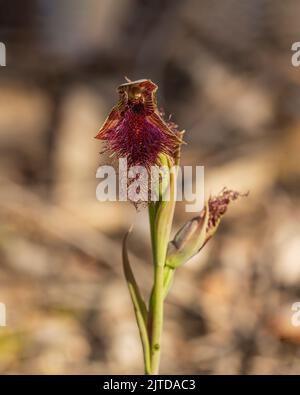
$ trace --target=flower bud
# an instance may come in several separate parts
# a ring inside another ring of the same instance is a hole
[[[197,253],[201,249],[205,242],[207,233],[207,228],[209,213],[207,204],[200,216],[196,217],[189,221],[179,230],[174,239],[174,240],[169,243],[167,257],[166,265],[174,269],[182,264],[188,260]]]
[[[225,213],[230,202],[241,196],[247,196],[235,191],[224,188],[219,195],[209,198],[205,206],[200,215],[187,222],[177,233],[173,241],[169,242],[166,264],[169,268],[174,269],[186,262],[201,250],[206,243],[215,233],[220,223],[221,219]]]

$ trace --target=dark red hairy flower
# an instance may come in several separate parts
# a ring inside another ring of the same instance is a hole
[[[203,244],[199,250],[200,251],[204,246],[211,238],[215,233],[219,225],[222,218],[226,212],[230,203],[235,200],[239,198],[248,196],[249,192],[245,193],[241,193],[224,187],[218,195],[214,196],[210,196],[207,203],[207,207],[204,208],[197,219],[203,221],[207,208],[208,210],[208,215],[206,231],[206,236],[205,240]]]
[[[242,194],[236,191],[230,190],[226,188],[224,188],[219,195],[212,197],[209,198],[208,203],[209,214],[208,223],[208,228],[212,228],[215,227],[220,219],[225,213],[231,201],[238,199],[238,197],[242,196]]]
[[[178,146],[181,142],[181,138],[174,129],[174,124],[166,122],[157,108],[156,99],[155,95],[158,88],[152,81],[145,79],[124,83],[118,87],[119,99],[118,104],[114,107],[105,121],[95,138],[106,141],[106,149],[109,153],[118,158],[127,158],[128,166],[143,166],[149,170],[151,166],[159,164],[159,154],[165,154],[172,158]]]

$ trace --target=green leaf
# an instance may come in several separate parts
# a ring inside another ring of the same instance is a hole
[[[129,292],[133,305],[136,319],[139,330],[141,341],[142,342],[144,358],[146,373],[149,373],[151,371],[150,360],[150,343],[148,334],[147,327],[148,314],[147,309],[142,297],[138,286],[131,268],[128,256],[127,245],[127,238],[131,231],[131,228],[124,236],[123,240],[122,251],[123,268],[128,287]]]

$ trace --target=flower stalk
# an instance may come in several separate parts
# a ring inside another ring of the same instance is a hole
[[[241,194],[224,188],[219,195],[209,198],[199,215],[188,221],[178,232],[171,241],[171,233],[176,200],[176,180],[184,131],[179,132],[174,122],[164,121],[162,114],[157,109],[155,93],[158,87],[150,80],[139,80],[121,85],[118,89],[120,97],[119,103],[113,108],[96,137],[106,142],[106,149],[111,155],[118,158],[125,157],[131,166],[144,166],[148,171],[154,166],[167,170],[166,174],[160,174],[158,178],[158,200],[147,200],[151,240],[153,267],[153,284],[148,304],[144,301],[130,265],[127,248],[127,241],[130,230],[124,235],[122,252],[123,268],[134,311],[143,349],[145,374],[158,374],[160,365],[164,312],[164,302],[170,289],[177,270],[195,255],[199,253],[216,231],[224,214],[230,202],[238,198]]]
[[[149,306],[151,321],[150,333],[151,355],[151,374],[158,374],[160,361],[161,349],[161,342],[163,323],[164,295],[164,274],[167,250],[171,232],[176,198],[176,175],[174,169],[170,171],[169,182],[167,188],[162,191],[161,199],[158,204],[153,216],[153,207],[149,206],[150,227],[153,240],[152,249],[153,253],[154,273],[154,282],[150,300],[150,306]],[[162,162],[167,165],[170,170],[172,167],[172,161],[167,157],[163,157]],[[166,201],[166,194],[168,198]]]

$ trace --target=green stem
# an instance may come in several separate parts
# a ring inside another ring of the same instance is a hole
[[[151,243],[152,251],[155,251],[155,223],[156,207],[156,203],[154,202],[150,202],[148,205],[149,222],[150,226]]]
[[[159,368],[161,349],[161,338],[163,322],[163,303],[164,299],[163,294],[163,274],[164,260],[159,255],[157,250],[156,235],[155,218],[156,210],[155,203],[151,202],[148,206],[151,238],[151,240],[154,262],[154,282],[150,298],[149,309],[149,325],[148,329],[149,333],[151,352],[150,350],[151,358],[151,370],[150,374],[158,374]],[[159,265],[157,260],[161,260],[161,264]]]
[[[163,323],[164,297],[164,269],[168,245],[170,237],[175,206],[176,186],[176,172],[171,171],[168,185],[165,188],[161,183],[161,198],[158,204],[153,207],[153,203],[149,203],[149,213],[154,267],[154,282],[152,292],[150,299],[149,314],[149,323],[148,330],[150,342],[151,364],[151,374],[158,374],[159,370],[161,350],[161,343]],[[165,163],[170,170],[172,162],[166,157],[162,157],[162,163]],[[169,196],[169,200],[164,198]]]
[[[155,266],[154,281],[153,293],[152,306],[152,322],[151,345],[151,374],[158,374],[160,361],[161,349],[161,339],[163,323],[163,304],[164,300],[163,289],[163,275],[164,271],[163,266],[159,265]]]
[[[164,269],[164,300],[168,294],[169,291],[173,282],[175,270],[167,266],[165,266]]]

